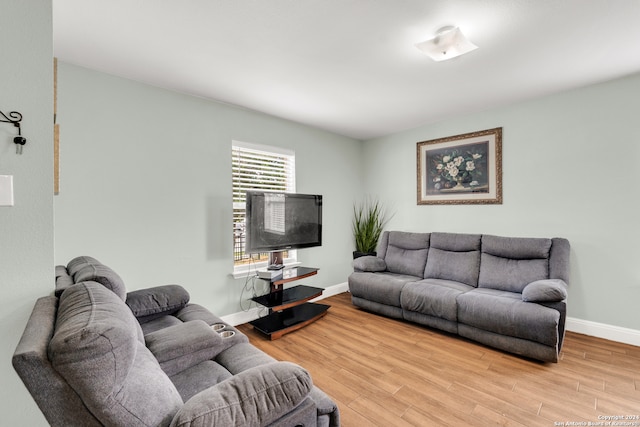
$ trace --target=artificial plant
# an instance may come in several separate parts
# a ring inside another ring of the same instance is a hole
[[[387,221],[386,213],[384,207],[377,199],[369,197],[362,202],[354,205],[353,231],[355,240],[356,252],[363,254],[373,254],[376,250],[380,236]]]

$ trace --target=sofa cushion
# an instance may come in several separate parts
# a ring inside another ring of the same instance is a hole
[[[385,261],[381,258],[374,256],[363,256],[358,258],[354,259],[352,265],[355,271],[374,272],[381,272],[386,270],[387,268]]]
[[[246,370],[194,396],[180,409],[172,423],[172,427],[207,426],[232,426],[236,425],[251,426],[268,425],[295,408],[308,396],[313,386],[309,373],[301,367],[288,362],[275,362]]]
[[[218,355],[215,360],[218,363],[233,374],[236,374],[256,366],[274,362],[277,360],[248,343],[240,343],[242,344],[237,344],[225,350]]]
[[[210,325],[217,323],[224,323],[220,318],[204,307],[198,304],[191,303],[174,314],[179,319],[184,322],[195,320],[201,320]]]
[[[423,274],[425,278],[442,279],[456,281],[475,287],[478,283],[478,277],[480,265],[480,248],[481,236],[474,234],[440,233],[432,233],[428,258],[425,270]]]
[[[439,249],[456,252],[462,252],[479,251],[481,246],[481,235],[477,234],[445,233],[441,232],[435,232],[431,234],[430,247],[434,247]]]
[[[534,281],[549,278],[549,257],[552,240],[544,238],[520,238],[486,235],[482,236],[482,255],[478,287],[521,293],[526,285]]]
[[[546,238],[530,238],[508,237],[489,235],[482,235],[482,252],[503,258],[516,259],[548,259],[552,241]]]
[[[560,314],[557,310],[541,305],[522,301],[521,294],[491,289],[478,288],[462,294],[457,297],[458,311],[458,321],[463,324],[494,333],[528,340],[549,346],[557,346],[559,337],[558,326],[560,319]]]
[[[178,391],[161,369],[155,358],[138,338],[139,325],[129,308],[115,294],[99,283],[87,282],[70,287],[61,295],[54,334],[49,344],[49,356],[53,365],[80,397],[88,409],[105,425],[125,425],[129,426],[152,425],[167,426],[182,404]]]
[[[140,323],[144,323],[164,315],[172,314],[186,306],[189,301],[190,297],[189,293],[181,286],[177,285],[165,285],[129,292],[126,296],[126,303],[130,308]]]
[[[208,325],[202,321],[198,320],[178,324],[174,326],[159,330],[145,335],[146,345],[158,361],[164,372],[170,376],[204,361],[212,359],[225,348],[224,339]]]
[[[530,283],[526,285],[522,293],[522,300],[526,302],[555,302],[562,301],[567,298],[566,283],[559,279],[549,279],[547,280],[541,280]]]
[[[422,278],[427,257],[428,251],[427,249],[412,250],[390,245],[387,250],[387,254],[385,260],[389,272],[400,274],[409,275]]]
[[[144,335],[145,336],[153,332],[166,328],[184,323],[179,319],[172,315],[165,315],[146,322],[140,324]]]
[[[460,252],[447,251],[431,247],[424,274],[424,278],[442,279],[456,281],[473,287],[477,286],[480,260],[480,251]]]
[[[116,294],[120,299],[125,300],[127,291],[124,282],[118,274],[110,268],[101,264],[87,264],[79,269],[73,276],[74,282],[94,281],[99,283]]]
[[[87,265],[101,265],[103,264],[93,257],[87,256],[79,256],[74,258],[67,264],[67,268],[68,272],[73,277],[79,270]]]
[[[513,259],[494,256],[489,254],[483,253],[481,259],[481,265],[478,283],[478,287],[521,293],[526,285],[537,280],[548,279],[548,261],[545,259]]]
[[[348,281],[349,290],[353,296],[361,297],[367,300],[400,308],[400,295],[405,285],[410,282],[421,280],[422,277],[384,272],[380,273],[354,272],[349,276]]]
[[[169,377],[179,392],[184,402],[188,401],[192,397],[202,391],[232,377],[231,373],[221,365],[211,360],[207,360]]]
[[[430,233],[420,233],[397,231],[384,231],[379,242],[377,250],[377,256],[384,259],[386,256],[386,251],[389,244],[403,247],[407,249],[421,249],[429,247]]]
[[[388,233],[388,245],[384,253],[384,260],[387,266],[388,271],[394,273],[414,276],[423,278],[424,269],[427,259],[429,244],[429,234],[401,232],[394,231]]]
[[[457,322],[457,306],[456,299],[458,295],[474,288],[470,286],[454,281],[435,279],[426,279],[421,281],[408,283],[403,289],[401,296],[401,303],[403,310],[406,310],[449,320],[453,322]]]

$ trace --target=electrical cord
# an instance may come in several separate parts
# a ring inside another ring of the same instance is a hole
[[[253,257],[250,257],[249,262],[249,266],[240,297],[240,309],[247,313],[252,307],[252,305],[260,308],[258,315],[259,317],[263,317],[268,314],[268,308],[261,305],[252,300],[251,298],[263,295],[266,291],[266,289],[258,289],[258,282],[265,284],[265,281],[261,280],[256,273]],[[248,305],[245,309],[244,301],[248,301]],[[249,297],[245,298],[245,294],[249,293]]]

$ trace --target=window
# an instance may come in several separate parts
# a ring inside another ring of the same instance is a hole
[[[233,203],[234,270],[240,270],[252,262],[267,262],[268,254],[254,254],[250,255],[245,253],[245,197],[247,190],[287,192],[295,192],[295,155],[293,151],[275,147],[233,141],[232,148]],[[295,251],[290,251],[289,257],[294,256]]]

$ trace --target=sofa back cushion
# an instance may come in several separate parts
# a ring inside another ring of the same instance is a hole
[[[478,285],[478,279],[480,263],[480,253],[481,235],[471,234],[437,233],[433,232],[431,238],[429,252],[424,274],[424,278],[429,278],[450,280],[460,282],[474,287]]]
[[[49,357],[53,366],[75,391],[90,411],[105,425],[125,425],[129,426],[150,425],[168,426],[174,415],[182,405],[182,400],[175,387],[150,352],[139,339],[140,327],[127,305],[115,294],[99,283],[83,282],[70,287],[61,295],[54,334],[49,344]]]
[[[478,287],[521,293],[526,285],[537,280],[549,279],[549,258],[552,241],[546,238],[524,238],[504,237],[485,235],[482,238],[482,253],[480,273]]]
[[[88,256],[78,256],[69,261],[67,265],[68,274],[74,276],[79,270],[87,265],[97,265],[102,264],[98,260],[92,257]]]
[[[173,314],[186,306],[191,298],[188,291],[179,285],[163,285],[150,288],[142,289],[127,293],[125,301],[140,324],[142,324],[160,317]]]
[[[126,298],[127,291],[124,283],[120,276],[110,268],[102,264],[88,264],[81,268],[72,276],[75,283],[91,281],[99,283],[117,295],[123,302]]]
[[[423,278],[422,277],[427,259],[430,237],[429,233],[414,233],[394,231],[386,232],[378,255],[384,259],[389,272],[414,276]]]

